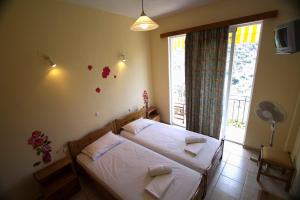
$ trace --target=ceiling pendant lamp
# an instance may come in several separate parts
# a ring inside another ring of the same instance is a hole
[[[153,30],[159,27],[159,25],[154,21],[147,16],[144,11],[143,4],[143,0],[142,1],[142,12],[140,16],[130,28],[133,31],[148,31]]]

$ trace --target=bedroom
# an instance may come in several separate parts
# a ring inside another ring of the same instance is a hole
[[[264,20],[263,25],[257,62],[257,66],[246,136],[244,146],[259,149],[261,144],[268,144],[270,136],[270,127],[256,116],[255,111],[257,104],[263,100],[278,102],[285,110],[287,114],[286,120],[278,126],[273,146],[283,150],[291,151],[298,171],[300,164],[300,138],[299,134],[300,118],[300,54],[276,54],[274,43],[274,28],[281,24],[300,18],[299,2],[295,0],[285,0],[241,1],[236,0],[192,1],[190,7],[173,7],[153,18],[159,25],[158,29],[147,32],[130,31],[130,27],[139,15],[141,10],[141,1],[131,1],[136,11],[132,13],[115,14],[104,9],[71,3],[73,1],[53,0],[10,0],[1,2],[0,15],[1,57],[2,74],[1,81],[1,143],[0,147],[1,153],[0,197],[6,199],[35,199],[41,194],[41,188],[34,178],[33,173],[62,158],[67,150],[67,142],[78,139],[116,119],[120,118],[141,108],[144,104],[142,96],[145,89],[149,95],[149,104],[157,106],[162,122],[170,123],[169,95],[168,38],[159,38],[162,33],[193,27],[278,9],[278,17]],[[51,142],[52,162],[33,167],[33,164],[41,159],[27,142],[33,130],[39,130],[46,134]],[[145,12],[152,18],[152,9],[159,11],[161,1],[150,1],[144,0]],[[108,78],[103,78],[102,73],[105,66],[110,69]],[[123,8],[122,1],[114,1],[113,5]],[[49,64],[47,57],[58,66],[52,69]],[[126,60],[122,62],[124,55]]]

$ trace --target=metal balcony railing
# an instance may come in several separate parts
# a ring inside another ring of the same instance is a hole
[[[186,110],[185,103],[175,103],[173,109],[173,122],[178,121],[176,122],[181,123],[177,125],[184,125],[185,123],[185,112]]]
[[[229,99],[227,111],[227,123],[228,125],[232,125],[240,128],[244,128],[247,121],[247,114],[249,110],[250,98],[251,97],[245,96],[235,96],[231,95]],[[174,103],[173,108],[173,120],[176,124],[181,125],[185,125],[186,121],[186,115],[185,117],[186,107],[185,103]]]
[[[249,110],[250,98],[251,97],[245,96],[235,96],[231,95],[229,99],[227,111],[227,122],[228,124],[232,124],[235,126],[245,127],[246,122],[248,117],[247,114]]]

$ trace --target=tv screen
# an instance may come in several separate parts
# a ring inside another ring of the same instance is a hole
[[[283,48],[288,47],[288,41],[287,30],[288,32],[287,28],[283,28],[281,29],[280,29],[277,31],[276,46],[280,48]]]
[[[290,53],[294,53],[298,51],[300,51],[300,20],[295,20],[284,24],[280,25],[275,28],[275,38],[276,52],[282,54]]]

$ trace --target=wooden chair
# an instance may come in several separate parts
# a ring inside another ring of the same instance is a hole
[[[295,169],[293,163],[291,159],[290,153],[278,150],[272,147],[268,146],[261,146],[261,149],[259,157],[259,167],[257,175],[257,181],[261,180],[260,179],[261,174],[278,180],[286,182],[286,186],[284,190],[289,191],[291,185],[294,172]],[[287,173],[287,175],[285,178],[269,174],[266,169],[265,171],[263,168],[264,165],[267,165],[269,167],[274,167],[280,169],[283,173]]]

